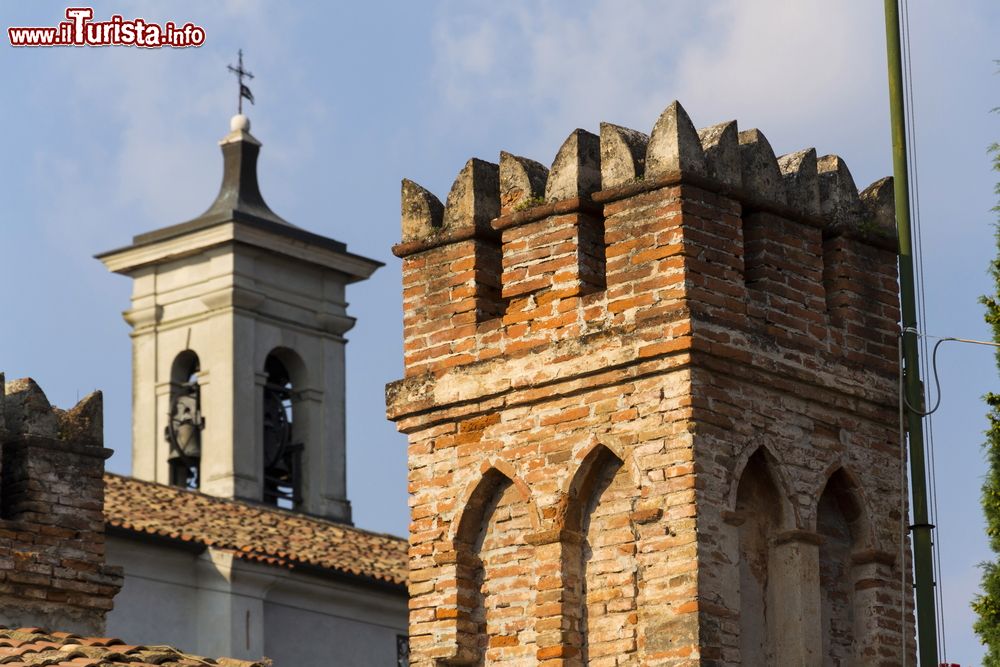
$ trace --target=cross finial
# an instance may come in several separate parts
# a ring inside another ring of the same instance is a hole
[[[238,66],[227,65],[229,71],[237,75],[239,84],[238,107],[238,113],[242,115],[242,100],[245,98],[249,100],[252,105],[254,102],[254,98],[252,92],[243,82],[244,76],[248,79],[253,79],[254,75],[243,67],[242,48],[238,52]]]

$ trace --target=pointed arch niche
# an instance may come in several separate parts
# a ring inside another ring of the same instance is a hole
[[[635,535],[630,520],[634,502],[638,495],[630,471],[619,456],[603,445],[597,444],[584,457],[568,488],[564,529],[562,533],[562,574],[564,591],[563,622],[570,645],[580,650],[578,665],[602,664],[635,643],[637,628],[635,622],[638,590]]]
[[[527,487],[516,479],[512,471],[489,467],[467,497],[454,537],[458,609],[456,621],[457,660],[452,663],[483,665],[523,664],[534,658],[533,596],[525,599],[523,592],[534,573],[534,548],[525,538],[537,528],[538,520]]]
[[[820,618],[824,665],[835,667],[857,664],[859,660],[858,648],[865,632],[863,616],[859,608],[861,600],[855,590],[860,574],[855,556],[865,548],[867,541],[868,521],[858,489],[851,476],[839,467],[828,479],[817,505],[817,532],[822,538],[819,550]]]
[[[739,615],[741,665],[763,665],[774,664],[778,653],[779,629],[783,623],[779,617],[781,607],[777,594],[783,587],[779,579],[786,576],[775,556],[775,538],[783,523],[783,502],[764,448],[759,448],[748,460],[737,486],[735,509],[737,514]]]

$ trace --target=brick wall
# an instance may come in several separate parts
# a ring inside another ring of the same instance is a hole
[[[503,152],[498,166],[472,159],[459,174],[445,204],[413,182],[403,181],[402,242],[393,249],[403,260],[405,378],[387,387],[388,414],[409,437],[411,664],[528,664],[553,665],[898,664],[912,655],[913,617],[900,589],[902,532],[906,491],[901,485],[896,393],[898,312],[891,183],[885,178],[859,194],[844,161],[809,150],[776,158],[761,131],[738,131],[735,121],[698,130],[676,102],[662,113],[650,135],[604,123],[599,136],[576,129],[561,147],[551,168]]]
[[[104,491],[104,461],[112,452],[103,447],[102,397],[99,391],[87,396],[68,412],[50,406],[43,392],[30,378],[5,383],[0,375],[0,544],[0,624],[15,627],[41,626],[56,630],[93,634],[103,633],[105,615],[122,583],[121,568],[106,566],[103,507]]]

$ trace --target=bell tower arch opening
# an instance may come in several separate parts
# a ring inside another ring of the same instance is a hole
[[[267,357],[264,368],[266,377],[263,389],[262,419],[263,455],[263,502],[291,509],[301,505],[302,497],[301,481],[302,455],[306,445],[302,438],[302,429],[296,428],[296,388],[302,385],[303,365],[297,355],[287,349],[280,348],[271,352]]]
[[[200,485],[201,441],[205,421],[201,408],[201,398],[198,377],[200,370],[200,362],[198,356],[194,351],[187,349],[177,355],[172,364],[170,374],[170,408],[165,429],[165,435],[170,446],[168,464],[171,485],[191,489],[198,489]]]

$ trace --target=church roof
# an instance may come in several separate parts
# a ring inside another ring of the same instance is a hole
[[[168,646],[151,646],[129,645],[117,638],[82,637],[71,633],[59,632],[50,633],[38,628],[9,629],[0,627],[0,663],[8,667],[37,667],[42,665],[56,667],[103,667],[157,665],[164,667],[200,667],[216,665],[220,667],[264,667],[264,663],[224,658],[212,659],[189,655]]]
[[[335,522],[249,502],[219,498],[192,491],[108,473],[105,477],[105,520],[109,526],[132,533],[168,539],[197,546],[229,551],[238,558],[292,569],[306,567],[405,588],[407,580],[407,540],[395,536],[370,532]]]

